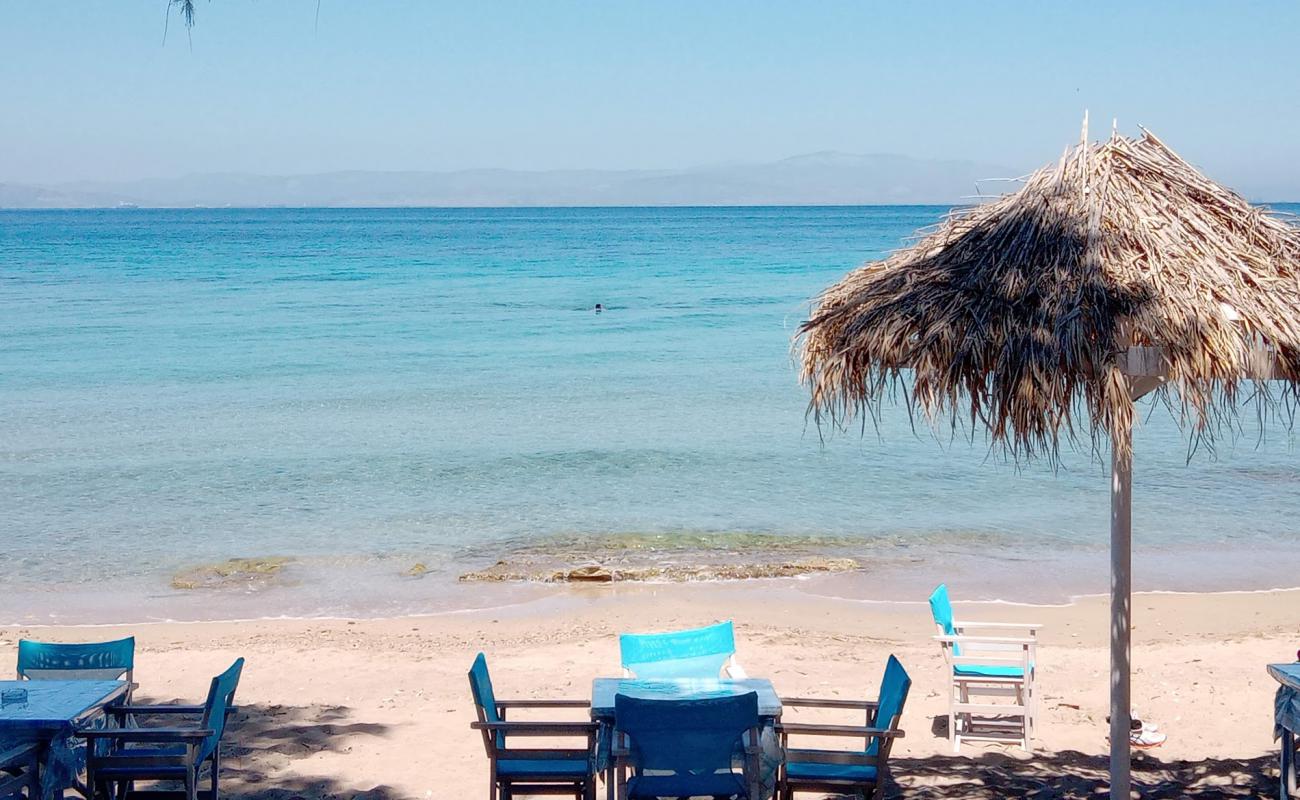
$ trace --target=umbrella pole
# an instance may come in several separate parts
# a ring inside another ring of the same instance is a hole
[[[1131,787],[1130,764],[1130,731],[1131,551],[1131,490],[1132,442],[1131,431],[1125,430],[1121,439],[1112,440],[1111,525],[1111,557],[1110,702],[1110,800],[1129,800]]]

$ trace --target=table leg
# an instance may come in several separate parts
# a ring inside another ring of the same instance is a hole
[[[1288,800],[1294,797],[1300,797],[1300,768],[1297,764],[1297,758],[1300,754],[1297,750],[1297,740],[1296,733],[1288,729],[1283,729],[1281,740],[1280,781],[1280,788],[1279,795],[1282,800]]]

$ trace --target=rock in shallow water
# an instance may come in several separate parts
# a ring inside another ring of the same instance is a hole
[[[462,574],[459,579],[464,582],[495,582],[524,581],[554,583],[647,581],[676,582],[791,577],[813,573],[854,571],[861,567],[855,559],[811,557],[805,559],[768,563],[689,565],[660,565],[608,567],[597,563],[575,567],[559,567],[501,561],[486,569]]]

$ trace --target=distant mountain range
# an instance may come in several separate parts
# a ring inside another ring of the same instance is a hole
[[[223,173],[118,182],[84,181],[45,186],[0,183],[0,208],[89,208],[134,205],[145,207],[366,207],[708,205],[956,204],[977,194],[977,181],[1010,177],[1019,173],[1015,169],[967,161],[918,159],[895,155],[859,155],[825,151],[762,164],[719,165],[678,170],[582,170],[526,171],[479,169],[443,172],[399,171],[348,171],[286,176]],[[986,195],[1005,191],[1007,185],[997,182],[981,187]]]

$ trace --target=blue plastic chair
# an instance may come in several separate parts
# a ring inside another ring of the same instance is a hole
[[[956,620],[946,585],[939,584],[928,599],[943,653],[950,670],[949,738],[955,752],[959,752],[962,739],[1018,740],[1023,749],[1029,750],[1037,719],[1037,701],[1035,685],[1036,633],[1041,626],[1033,623],[987,623]],[[1015,702],[1006,704],[1005,712],[990,716],[987,703],[972,703],[971,696],[981,694],[1000,697],[1010,695]],[[1009,728],[1006,719],[1021,720]],[[976,635],[972,630],[985,632]]]
[[[135,643],[134,636],[118,640],[94,643],[50,643],[23,639],[18,642],[17,675],[19,680],[57,679],[62,680],[112,680],[123,679],[130,682],[133,678]]]
[[[94,796],[130,799],[134,781],[177,781],[183,784],[185,800],[196,800],[199,794],[198,786],[204,765],[208,766],[209,788],[204,800],[217,800],[219,791],[220,745],[229,718],[235,710],[233,700],[242,672],[244,658],[237,658],[227,670],[212,679],[204,705],[128,705],[109,707],[108,712],[119,719],[156,717],[199,716],[197,724],[170,724],[165,727],[124,727],[80,730],[77,735],[90,741],[108,741],[112,748],[87,747],[87,783]]]
[[[580,700],[501,700],[496,698],[484,654],[479,652],[468,674],[478,719],[470,727],[482,733],[490,769],[489,800],[533,794],[571,794],[579,800],[595,800],[597,723],[585,721],[544,722],[505,720],[510,708],[590,708],[590,703]],[[585,738],[585,748],[512,748],[507,745],[512,737]]]
[[[781,799],[791,800],[796,792],[863,793],[865,797],[882,798],[888,775],[888,758],[894,740],[904,736],[899,723],[911,685],[911,679],[897,658],[892,655],[888,659],[876,701],[825,700],[801,698],[782,699],[784,708],[812,707],[856,710],[865,713],[865,726],[809,724],[781,722],[777,727],[785,757],[778,783]],[[788,741],[792,735],[857,737],[864,738],[865,749],[854,751],[791,748]]]
[[[643,679],[718,678],[721,671],[731,678],[745,678],[744,672],[735,662],[735,642],[732,622],[728,621],[709,626],[673,632],[642,634],[622,634],[619,638],[622,667],[628,675]]]
[[[664,797],[679,798],[699,796],[759,800],[760,721],[756,693],[749,692],[732,696],[687,700],[654,700],[622,695],[615,696],[615,736],[625,743],[624,763],[631,767],[633,774],[624,787],[623,797],[627,800],[647,800]],[[742,775],[733,772],[733,757],[739,745],[743,745],[745,765]]]

